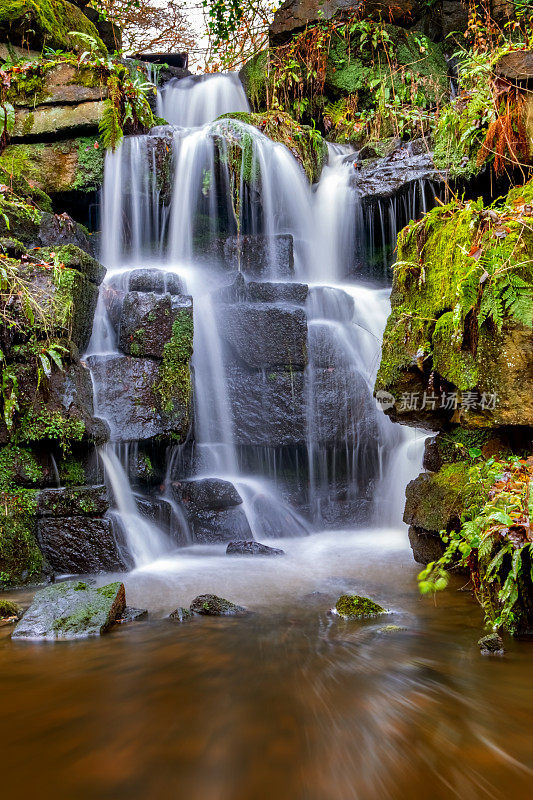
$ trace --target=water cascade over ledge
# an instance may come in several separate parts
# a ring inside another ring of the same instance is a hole
[[[290,151],[239,119],[215,119],[225,112],[247,110],[247,101],[235,76],[220,76],[169,82],[158,95],[159,112],[173,123],[142,136],[127,137],[116,152],[107,154],[103,198],[102,259],[109,270],[99,300],[89,355],[98,414],[108,420],[113,439],[101,455],[116,504],[114,514],[135,567],[160,557],[173,544],[301,535],[327,526],[399,523],[404,485],[419,471],[423,436],[391,423],[377,407],[371,394],[380,356],[380,339],[389,312],[388,291],[356,280],[356,268],[363,258],[364,215],[347,148],[330,146],[328,162],[317,185],[310,187],[304,172]],[[194,310],[193,422],[185,441],[173,445],[171,431],[154,413],[134,425],[123,412],[118,375],[138,387],[153,363],[136,358],[135,342],[124,345],[124,302],[139,302],[139,271],[148,269],[162,277],[161,294],[173,314]],[[140,456],[124,458],[124,442],[149,444],[163,464],[160,485],[147,494],[134,478]],[[191,518],[191,482],[223,497],[222,530]]]

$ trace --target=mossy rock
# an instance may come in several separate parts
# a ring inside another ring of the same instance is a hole
[[[0,6],[0,38],[16,46],[29,47],[40,50],[45,46],[55,49],[81,51],[86,49],[86,44],[69,32],[75,31],[83,33],[95,39],[98,49],[103,53],[107,52],[95,26],[83,13],[81,9],[66,0],[3,0]]]
[[[358,95],[360,108],[372,108],[375,104],[376,87],[382,83],[391,89],[400,87],[402,73],[409,72],[414,76],[419,86],[419,92],[423,97],[423,105],[429,107],[441,102],[447,95],[449,88],[449,80],[447,76],[447,65],[441,45],[432,42],[418,31],[409,31],[393,25],[383,25],[382,29],[389,38],[390,56],[385,52],[385,47],[381,45],[373,51],[368,43],[363,47],[359,41],[360,33],[356,32],[351,39],[336,33],[332,36],[328,54],[325,94],[333,99],[348,95]],[[392,59],[397,65],[391,78],[390,63]]]
[[[7,588],[18,585],[35,582],[41,579],[45,564],[35,538],[36,528],[36,490],[19,487],[13,487],[12,489],[0,491],[0,588]]]
[[[190,611],[195,614],[206,616],[244,616],[249,613],[246,608],[220,597],[210,594],[197,596],[192,602],[190,606]]]
[[[385,609],[374,601],[365,597],[357,595],[345,595],[340,596],[335,606],[335,612],[341,617],[345,619],[359,619],[376,616],[382,614],[387,613]]]
[[[317,182],[328,157],[327,145],[320,133],[307,126],[300,124],[287,113],[278,111],[270,111],[262,114],[239,112],[222,115],[219,119],[235,120],[254,126],[274,142],[280,143],[288,148],[302,167],[311,183]],[[242,177],[246,182],[253,183],[252,141],[248,140],[244,129],[235,126],[235,134],[241,140],[242,162],[239,166],[242,171]]]
[[[0,620],[13,619],[11,618],[18,619],[22,614],[22,610],[20,606],[15,602],[4,599],[0,599]]]
[[[13,632],[13,638],[21,638],[51,640],[66,639],[77,639],[100,635],[106,632],[124,611],[126,605],[124,585],[118,581],[99,588],[94,588],[81,581],[68,581],[53,585],[37,592],[30,607]]]
[[[242,68],[239,73],[239,77],[247,95],[249,101],[254,111],[259,112],[266,109],[267,95],[267,89],[271,83],[268,71],[269,53],[267,49],[254,55]]]
[[[85,136],[53,142],[33,142],[9,145],[0,157],[0,165],[4,166],[8,174],[24,175],[32,182],[32,198],[43,211],[52,211],[50,200],[45,208],[37,198],[37,192],[52,194],[71,191],[90,192],[96,191],[102,186],[105,154],[105,149],[101,147],[97,136]]]
[[[458,530],[465,503],[464,491],[468,484],[468,476],[469,464],[465,462],[459,462],[446,465],[437,473],[423,473],[409,483],[406,489],[406,503],[403,520],[407,524],[434,533],[438,533],[442,530]]]
[[[30,165],[24,154],[12,152],[9,146],[0,156],[0,183],[9,186],[17,197],[31,203],[43,212],[52,212],[52,202],[48,195],[38,183],[38,174]]]

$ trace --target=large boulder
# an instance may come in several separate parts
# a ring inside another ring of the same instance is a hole
[[[99,413],[111,424],[113,438],[124,441],[140,441],[172,434],[181,439],[186,438],[192,412],[191,397],[190,369],[187,361],[177,363],[178,369],[168,376],[168,383],[164,385],[164,393],[161,389],[165,375],[163,371],[164,361],[118,355],[94,356],[87,357],[95,383],[95,391]]]
[[[24,108],[17,109],[12,135],[13,142],[23,140],[37,140],[49,138],[62,139],[74,135],[85,136],[92,134],[98,135],[98,126],[104,111],[104,100],[85,102],[75,105],[44,105],[31,110]]]
[[[196,541],[203,543],[214,543],[235,540],[252,540],[253,536],[245,513],[242,507],[242,498],[232,483],[216,478],[207,478],[172,483],[172,492],[175,500],[180,503],[186,514],[190,528]]]
[[[98,588],[94,588],[80,581],[70,581],[53,585],[40,590],[36,593],[31,605],[13,632],[13,638],[50,640],[65,639],[78,639],[101,635],[106,632],[124,611],[126,603],[124,586],[121,582],[114,583]]]
[[[297,371],[303,370],[307,362],[307,324],[305,311],[300,308],[288,309],[265,303],[255,304],[222,305],[218,309],[218,326],[221,336],[229,345],[237,362],[254,369],[273,369],[284,367]]]
[[[118,544],[113,524],[110,519],[87,516],[69,517],[54,516],[39,518],[37,528],[37,539],[40,549],[52,568],[59,573],[90,574],[104,572],[123,571],[129,566],[123,555],[123,543]]]
[[[159,359],[163,358],[165,345],[172,339],[174,326],[192,328],[192,298],[185,296],[174,296],[168,293],[160,295],[150,292],[129,291],[124,298],[120,322],[119,347],[124,353],[138,357],[151,357]],[[192,354],[192,342],[186,341],[187,349],[182,355],[183,360],[189,360]]]
[[[460,526],[460,519],[464,504],[463,493],[468,480],[467,469],[463,463],[459,463],[447,465],[437,473],[423,473],[409,483],[406,489],[406,503],[403,520],[406,524],[438,534],[442,530],[457,530]]]
[[[46,47],[67,51],[74,50],[82,52],[87,45],[71,32],[80,32],[93,38],[101,51],[105,53],[105,48],[94,25],[75,4],[62,0],[12,0],[1,4],[0,10],[0,39],[25,50],[29,47],[41,51]]]

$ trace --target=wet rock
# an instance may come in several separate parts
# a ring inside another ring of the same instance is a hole
[[[207,509],[216,510],[225,509],[242,504],[242,499],[235,486],[231,482],[216,478],[206,478],[172,483],[172,493],[176,500],[188,506],[192,506],[199,511]]]
[[[478,645],[482,655],[504,655],[504,645],[503,640],[496,632],[483,637],[478,640]]]
[[[189,621],[194,618],[193,612],[187,609],[182,607],[177,607],[168,617],[168,619],[176,623],[181,624]]]
[[[37,525],[37,539],[40,549],[54,571],[61,573],[83,574],[124,570],[127,566],[123,557],[110,519],[78,516],[80,517],[47,517],[39,519]]]
[[[407,189],[418,182],[427,181],[434,183],[436,187],[442,183],[444,176],[435,166],[433,162],[432,153],[427,151],[413,153],[409,147],[399,146],[393,152],[382,158],[370,159],[362,168],[354,169],[353,178],[353,184],[360,193],[365,204],[373,202],[379,199],[390,198]]]
[[[30,607],[12,634],[13,638],[40,639],[50,640],[87,638],[105,633],[124,611],[125,605],[125,592],[123,583],[117,582],[98,588],[93,588],[80,581],[68,581],[49,586],[37,592]]]
[[[172,295],[181,295],[185,293],[185,289],[184,284],[180,277],[173,273],[167,272],[161,270],[144,268],[142,269],[133,270],[129,273],[128,290],[131,292],[153,292],[157,294],[162,294],[169,293]]]
[[[411,525],[408,532],[409,540],[413,553],[414,560],[418,563],[426,565],[431,562],[436,561],[442,556],[445,550],[445,546],[437,532],[429,532],[423,529]]]
[[[279,303],[284,302],[299,305],[305,305],[308,293],[308,285],[301,283],[256,282],[251,280],[247,285],[247,299],[251,302],[274,303]]]
[[[235,542],[230,542],[227,547],[226,554],[231,555],[260,556],[278,556],[286,554],[282,549],[274,548],[255,541],[237,541]]]
[[[91,282],[99,286],[102,282],[106,273],[106,268],[90,255],[87,251],[73,243],[63,245],[57,245],[53,247],[45,248],[41,248],[38,252],[38,257],[50,263],[56,258],[59,263],[63,263],[66,268],[74,269],[81,273]]]
[[[13,624],[21,618],[22,614],[22,608],[16,603],[10,600],[0,599],[0,625]]]
[[[243,616],[249,613],[247,609],[223,598],[210,594],[205,594],[197,597],[193,600],[190,606],[191,612],[202,615],[209,616]]]
[[[403,519],[406,524],[429,531],[438,532],[442,530],[459,529],[463,502],[461,498],[461,493],[468,478],[462,465],[447,465],[446,469],[438,473],[423,473],[409,483],[406,489],[406,502]]]
[[[81,136],[98,133],[98,126],[104,111],[104,101],[98,100],[79,103],[75,105],[49,105],[38,106],[34,109],[17,108],[12,135],[12,141],[27,140],[36,140],[50,138],[65,138],[72,135]]]
[[[161,383],[160,362],[148,359],[117,355],[109,356],[91,356],[87,359],[95,378],[96,391],[99,410],[104,418],[111,421],[113,434],[116,439],[123,441],[142,441],[173,433],[184,439],[188,431],[191,411],[189,393],[185,396],[180,385],[176,384],[173,390],[173,402],[168,412],[158,388]]]
[[[184,296],[173,296],[168,293],[163,295],[157,295],[153,292],[128,292],[124,298],[120,322],[119,347],[125,354],[143,358],[146,357],[163,358],[165,345],[170,341],[173,333],[173,326],[176,321],[181,319],[183,314],[188,314],[192,323],[192,298]]]
[[[293,238],[291,234],[280,234],[272,236],[250,234],[237,237],[229,237],[219,245],[224,263],[227,268],[242,272],[245,276],[289,278],[294,272]]]
[[[74,245],[87,253],[91,253],[91,245],[85,229],[71,218],[68,214],[64,213],[59,215],[47,213],[43,213],[39,227],[39,242],[42,247],[57,247],[70,245]]]
[[[307,321],[303,308],[287,309],[265,304],[221,305],[218,310],[218,323],[220,334],[229,345],[237,361],[243,363],[252,368],[273,368],[287,366],[296,371],[305,369],[307,361]]]
[[[385,609],[374,601],[368,598],[362,596],[345,594],[340,596],[335,606],[334,613],[345,619],[353,619],[370,617],[385,613],[387,613]]]
[[[124,609],[124,610],[116,620],[117,624],[125,624],[131,622],[139,621],[148,618],[148,611],[145,609],[141,609],[133,607],[127,606]]]
[[[159,498],[142,498],[136,497],[136,503],[137,509],[141,515],[166,531],[170,531],[172,516],[172,509],[171,504],[166,501]]]
[[[39,493],[37,514],[41,517],[62,517],[103,515],[109,508],[109,500],[106,485],[94,486],[68,487],[45,489]]]
[[[204,510],[186,509],[189,523],[196,541],[200,543],[213,543],[226,542],[232,540],[246,540],[254,538],[244,511],[239,505],[231,508],[216,510]]]

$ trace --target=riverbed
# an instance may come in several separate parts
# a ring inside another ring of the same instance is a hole
[[[149,609],[148,620],[116,627],[100,639],[67,643],[11,642],[9,627],[0,628],[0,673],[2,677],[2,787],[5,798],[143,799],[178,798],[185,800],[358,800],[431,798],[530,798],[533,773],[533,694],[531,690],[531,643],[507,641],[505,657],[483,658],[475,644],[482,631],[482,614],[460,577],[438,598],[420,598],[415,581],[419,566],[413,562],[405,529],[322,532],[298,539],[268,540],[287,551],[284,557],[257,559],[225,556],[222,546],[194,546],[123,576],[128,604]],[[213,591],[254,611],[248,618],[197,618],[180,626],[163,618],[178,605],[187,606],[196,595]],[[363,622],[343,622],[327,612],[344,591],[368,594],[391,612]],[[9,594],[27,607],[31,592]]]

